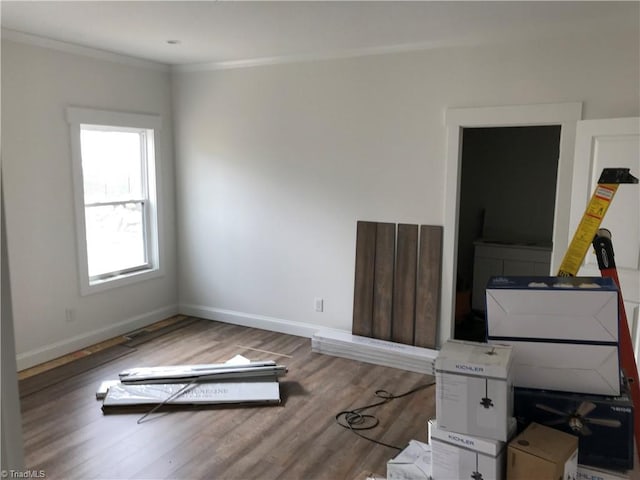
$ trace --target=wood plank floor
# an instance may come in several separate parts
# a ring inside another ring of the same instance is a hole
[[[434,380],[430,376],[313,353],[309,339],[204,320],[200,320],[137,346],[134,352],[73,376],[22,398],[22,408],[26,464],[29,470],[43,470],[48,479],[304,479],[354,479],[364,471],[386,475],[386,462],[398,451],[365,440],[336,424],[335,415],[340,411],[379,402],[373,393],[380,388],[397,395]],[[272,359],[287,366],[289,374],[281,379],[282,406],[236,407],[175,411],[158,414],[137,425],[141,413],[103,414],[94,394],[101,380],[117,378],[118,371],[135,366],[223,362],[237,354],[256,360]],[[435,415],[434,387],[430,387],[367,412],[379,416],[380,426],[363,434],[402,448],[412,439],[426,441],[426,421]]]

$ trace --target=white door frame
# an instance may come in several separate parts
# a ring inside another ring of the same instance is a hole
[[[555,271],[561,262],[564,251],[569,242],[569,224],[574,148],[577,121],[581,120],[582,110],[582,102],[571,103],[523,105],[471,108],[447,108],[445,120],[447,130],[443,246],[442,287],[441,292],[441,312],[438,339],[439,346],[454,335],[455,294],[457,259],[458,225],[462,148],[462,132],[464,127],[502,127],[548,125],[561,125],[561,131],[553,231],[553,250],[551,264],[551,271]]]

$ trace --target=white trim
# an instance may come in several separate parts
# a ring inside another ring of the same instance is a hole
[[[560,151],[558,166],[553,234],[553,248],[551,270],[555,271],[560,263],[569,240],[569,207],[571,200],[571,190],[576,126],[582,115],[582,102],[571,103],[523,105],[471,108],[450,108],[445,111],[446,136],[446,164],[444,210],[443,256],[441,303],[441,313],[439,329],[439,346],[453,336],[453,319],[455,312],[455,283],[457,263],[458,221],[462,129],[466,127],[489,127],[551,125],[561,125]]]
[[[458,125],[465,127],[490,127],[536,125],[554,125],[566,122],[577,122],[581,117],[582,104],[578,102],[570,102],[572,103],[495,106],[491,107],[449,108],[446,112],[446,123],[448,127]]]
[[[237,325],[310,338],[323,327],[313,324],[288,320],[267,316],[212,307],[200,305],[188,304],[180,304],[179,307],[180,314]]]
[[[73,124],[85,124],[101,126],[118,127],[125,127],[137,130],[144,129],[160,130],[162,127],[162,120],[160,115],[123,112],[77,107],[67,107],[66,112],[66,118],[68,123]]]
[[[128,333],[132,331],[149,325],[156,322],[169,318],[178,314],[178,306],[175,304],[160,308],[150,312],[144,313],[108,326],[85,333],[29,351],[21,353],[16,356],[17,366],[18,370],[22,370],[40,364],[100,342]]]
[[[147,269],[120,274],[116,276],[107,278],[90,280],[88,276],[86,285],[83,280],[80,285],[81,295],[84,296],[109,290],[115,288],[135,284],[139,282],[161,277],[164,273],[161,267],[152,266]]]
[[[237,60],[182,64],[174,64],[170,66],[171,72],[189,72],[210,71],[278,65],[357,58],[371,56],[430,50],[438,48],[471,45],[473,44],[469,42],[424,42],[416,43],[341,50],[323,53],[315,53],[288,55]]]
[[[66,119],[70,126],[72,168],[76,225],[76,244],[80,293],[83,296],[159,277],[164,275],[163,243],[161,239],[161,201],[158,183],[162,181],[158,173],[159,154],[155,147],[156,141],[155,137],[161,129],[162,119],[157,115],[111,111],[76,107],[66,107]],[[88,255],[87,250],[84,193],[80,135],[83,124],[113,127],[117,129],[124,127],[146,132],[145,138],[147,142],[146,148],[147,206],[148,223],[145,228],[151,235],[145,239],[147,243],[147,260],[151,266],[149,268],[99,280],[91,280],[88,273]]]
[[[63,52],[116,63],[166,72],[170,71],[169,65],[144,59],[75,44],[52,39],[22,32],[5,28],[2,28],[1,37],[3,41],[10,41]]]

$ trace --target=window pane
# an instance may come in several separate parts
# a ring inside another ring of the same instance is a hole
[[[142,202],[116,205],[85,207],[87,242],[88,268],[90,277],[146,265]]]
[[[110,131],[94,130],[90,128],[81,128],[81,152],[85,203],[107,202],[142,198],[142,169],[141,148],[143,144],[143,136],[141,132],[121,131]]]

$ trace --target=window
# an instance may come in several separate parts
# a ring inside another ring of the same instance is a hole
[[[78,241],[78,251],[81,292],[87,294],[160,275],[158,235],[158,210],[156,194],[156,171],[155,136],[161,122],[158,116],[121,113],[77,108],[67,108],[67,118],[71,126],[71,134]]]

